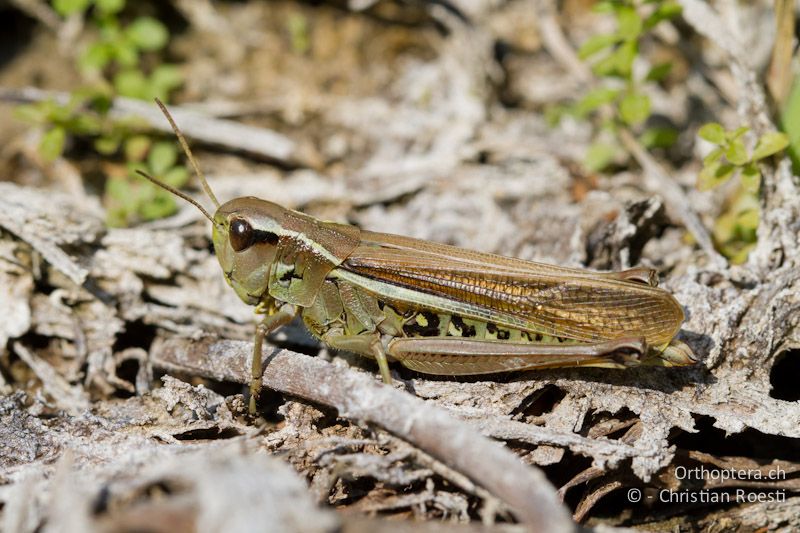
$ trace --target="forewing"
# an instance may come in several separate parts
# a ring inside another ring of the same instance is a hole
[[[636,335],[644,336],[651,345],[667,344],[677,332],[683,319],[683,313],[679,305],[668,292],[636,281],[615,280],[612,274],[565,268],[478,252],[392,235],[362,232],[362,241],[341,266],[352,273],[393,286],[411,289],[459,303],[455,308],[466,316],[482,318],[489,309],[498,323],[542,333],[585,341],[598,341]],[[382,295],[396,297],[394,293]]]

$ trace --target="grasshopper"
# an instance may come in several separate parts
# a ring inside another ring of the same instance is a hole
[[[572,366],[622,368],[643,364],[666,366],[688,365],[697,362],[689,346],[675,338],[685,317],[682,308],[671,294],[657,286],[657,272],[642,267],[616,272],[599,272],[562,267],[474,251],[402,236],[362,230],[354,226],[324,221],[255,197],[234,198],[220,206],[181,132],[164,105],[157,100],[216,210],[213,216],[195,200],[142,171],[140,175],[196,206],[212,224],[213,245],[227,283],[261,318],[255,330],[250,407],[254,412],[261,376],[262,345],[266,336],[299,315],[310,332],[328,346],[374,358],[384,383],[392,383],[388,362],[395,361],[417,372],[441,375],[471,375]]]

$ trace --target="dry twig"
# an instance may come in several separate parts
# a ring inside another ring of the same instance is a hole
[[[332,365],[322,360],[286,350],[281,350],[269,356],[262,382],[266,387],[336,408],[342,417],[377,425],[421,448],[434,457],[480,484],[508,504],[522,522],[539,531],[572,531],[572,524],[565,510],[558,501],[555,491],[540,471],[523,465],[519,458],[499,444],[487,440],[468,425],[454,419],[443,410],[410,395],[378,383],[370,376]],[[173,340],[153,349],[153,364],[171,371],[186,372],[215,379],[247,383],[249,378],[246,362],[252,352],[252,343],[223,340],[212,344]]]

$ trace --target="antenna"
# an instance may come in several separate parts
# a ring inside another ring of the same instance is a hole
[[[166,107],[159,98],[155,98],[155,101],[169,122],[194,170],[196,174],[201,181],[204,191],[214,204],[216,208],[220,207],[218,200],[211,189],[204,175],[192,153],[185,138]],[[152,177],[144,175],[146,178],[158,184],[164,188],[191,202],[201,209],[206,216],[211,220],[206,211],[202,209],[199,205],[182,194],[178,193],[173,189],[152,179]]]
[[[192,204],[200,210],[205,217],[215,224],[214,220],[210,214],[195,200],[184,193],[141,170],[137,169],[134,171],[156,185]]]

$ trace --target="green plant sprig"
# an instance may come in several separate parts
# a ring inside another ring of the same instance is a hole
[[[112,119],[108,114],[113,98],[120,96],[152,101],[155,97],[167,101],[170,93],[183,84],[183,77],[178,66],[162,61],[162,54],[171,36],[165,25],[153,17],[139,16],[128,22],[123,18],[126,0],[53,0],[52,5],[56,12],[65,17],[80,15],[89,20],[95,31],[76,61],[76,66],[91,86],[74,91],[66,105],[50,100],[19,106],[16,111],[17,116],[44,129],[38,151],[47,163],[61,156],[71,135],[90,138],[97,153],[107,156],[120,155],[124,160],[124,166],[109,165],[109,169],[122,168],[121,172],[108,171],[103,198],[109,225],[122,226],[138,221],[164,217],[177,210],[173,197],[134,176],[135,168],[147,170],[174,187],[183,187],[189,178],[185,168],[177,165],[178,152],[173,143],[155,141],[143,133],[145,128],[135,120]]]
[[[741,182],[747,191],[756,194],[760,188],[761,173],[758,167],[758,162],[783,150],[789,145],[789,138],[784,132],[768,132],[761,136],[757,141],[752,151],[748,151],[745,145],[743,135],[749,131],[749,127],[740,127],[727,132],[719,123],[707,123],[698,130],[699,137],[716,146],[703,160],[703,168],[698,176],[697,187],[701,190],[710,190],[724,183],[738,173],[741,177]]]
[[[580,119],[586,119],[603,109],[610,109],[611,113],[601,117],[598,130],[614,138],[619,127],[638,128],[649,119],[652,108],[650,98],[643,90],[644,84],[660,82],[668,76],[673,66],[669,61],[652,66],[643,78],[637,79],[633,72],[633,65],[640,52],[640,43],[655,26],[679,15],[682,7],[676,2],[649,0],[638,2],[631,0],[605,0],[597,3],[594,8],[597,12],[612,14],[616,23],[616,29],[610,33],[599,34],[589,38],[581,47],[578,53],[581,60],[590,61],[593,73],[601,80],[600,86],[590,91],[574,105],[566,108],[567,112]],[[584,164],[590,171],[598,171],[605,168],[622,153],[618,143],[604,140],[600,137],[590,146],[585,157]],[[645,129],[638,137],[640,143],[647,148],[666,147],[671,146],[677,138],[677,132],[671,128],[653,128]],[[647,15],[640,14],[649,3],[654,5]]]
[[[718,187],[738,175],[740,180],[726,207],[715,221],[712,233],[716,244],[722,254],[729,258],[734,265],[744,263],[757,241],[757,230],[760,218],[760,209],[758,197],[762,177],[758,163],[786,149],[789,145],[789,137],[781,132],[768,132],[758,138],[752,150],[748,150],[743,136],[749,131],[749,127],[740,127],[733,130],[726,130],[718,123],[707,123],[698,130],[699,137],[715,146],[703,160],[703,167],[697,177],[697,186],[699,190],[708,190]]]
[[[144,170],[174,188],[184,187],[189,181],[190,175],[186,167],[178,162],[178,151],[173,141],[162,141],[154,142],[150,137],[143,135],[136,135],[125,139],[123,150],[127,162],[126,171],[119,176],[110,176],[107,182],[105,194],[108,222],[110,226],[126,226],[137,220],[153,220],[165,217],[175,212],[176,206],[173,196],[164,190],[135,177],[136,170]]]

